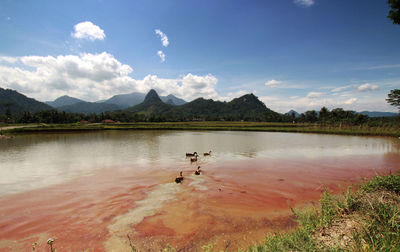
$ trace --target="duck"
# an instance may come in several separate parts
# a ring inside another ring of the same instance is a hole
[[[197,158],[198,156],[197,153],[194,157],[190,158],[190,162],[192,163],[193,162],[197,162]]]
[[[203,153],[204,156],[208,156],[211,155],[212,150],[211,152],[211,150],[208,152]]]
[[[192,152],[194,153],[186,153],[186,155],[187,157],[192,156],[196,156],[197,154],[197,152]]]
[[[200,167],[199,165],[198,167],[194,174],[197,175],[201,175],[202,170],[201,172]]]
[[[182,171],[181,171],[179,176],[176,177],[175,180],[176,183],[183,183],[181,182],[185,179],[184,178],[182,174]]]

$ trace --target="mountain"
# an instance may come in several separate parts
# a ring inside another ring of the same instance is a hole
[[[244,114],[263,112],[266,110],[270,110],[265,106],[266,105],[257,98],[254,94],[248,94],[242,96],[238,98],[233,99],[232,101],[227,104],[229,108],[230,112],[241,113],[239,114],[246,115]]]
[[[58,108],[64,106],[72,105],[80,102],[84,102],[85,101],[76,98],[65,95],[58,98],[53,101],[49,101],[45,102],[47,104],[55,108]]]
[[[24,111],[29,112],[37,112],[43,110],[49,110],[54,109],[47,104],[34,100],[36,99],[29,98],[22,94],[10,89],[6,89],[0,88],[0,114],[5,114],[9,110],[13,114],[24,112]]]
[[[132,107],[141,103],[145,100],[146,94],[137,92],[133,92],[135,93],[126,94],[116,95],[105,101],[104,102],[118,105],[121,109],[125,109],[131,107]],[[182,105],[186,103],[186,101],[175,96],[170,94],[171,95],[165,96],[159,96],[160,99],[165,103],[172,105]]]
[[[163,102],[171,105],[175,105],[177,106],[182,105],[188,103],[185,100],[178,98],[175,96],[171,94],[167,96],[160,96],[160,98]]]
[[[295,118],[299,117],[301,115],[299,113],[294,110],[292,110],[288,111],[285,115],[290,115],[294,114]]]
[[[161,100],[157,93],[154,89],[151,89],[145,97],[144,101],[141,103],[137,105],[127,109],[127,111],[140,114],[161,116],[165,113],[170,112],[173,110],[173,106],[165,103]]]
[[[176,104],[172,101],[174,100],[170,99],[165,102],[165,103],[169,105],[176,106]]]
[[[398,113],[388,112],[382,112],[372,111],[374,112],[368,111],[363,111],[358,113],[365,115],[366,115],[370,117],[394,117],[399,115]]]
[[[105,101],[103,102],[105,103],[118,105],[121,109],[123,109],[137,105],[144,101],[145,95],[146,94],[135,92],[134,93],[126,94],[116,95]]]
[[[212,120],[212,118],[216,117],[223,114],[226,107],[226,103],[218,101],[215,101],[211,99],[198,98],[186,104],[182,105],[178,107],[177,108],[182,116],[187,117],[190,119],[197,119],[206,118]]]
[[[87,102],[81,101],[83,102],[80,102],[69,105],[62,106],[57,108],[59,110],[67,112],[76,113],[80,113],[89,114],[94,113],[98,114],[104,112],[109,112],[113,111],[120,110],[120,107],[114,104],[101,103]]]
[[[151,89],[145,97],[144,102],[143,100],[143,104],[154,104],[161,103],[162,101],[155,90],[153,89]]]

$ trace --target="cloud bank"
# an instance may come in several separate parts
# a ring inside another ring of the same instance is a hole
[[[140,81],[129,76],[133,71],[132,67],[126,64],[121,63],[112,55],[106,52],[96,54],[85,53],[78,55],[60,55],[56,57],[50,56],[44,56],[7,57],[7,61],[4,65],[0,60],[0,82],[3,87],[13,89],[42,101],[53,100],[58,97],[67,94],[71,96],[90,101],[95,101],[109,98],[113,95],[118,94],[136,92],[146,92],[153,88],[158,91],[160,95],[173,94],[188,101],[201,97],[209,99],[218,99],[219,96],[215,89],[219,80],[211,74],[200,76],[189,73],[184,76],[174,79],[159,78],[157,75],[147,75]],[[14,63],[19,63],[9,66],[9,62]]]
[[[329,91],[320,92],[321,89],[315,91],[311,91],[301,96],[293,96],[289,97],[277,96],[268,96],[260,97],[265,104],[272,109],[279,112],[284,113],[292,109],[294,109],[299,112],[303,112],[307,110],[320,110],[320,108],[324,106],[330,109],[337,108],[343,108],[349,110],[361,111],[365,110],[376,111],[395,111],[386,103],[385,98],[386,94],[382,91],[380,95],[370,94],[372,92],[378,92],[380,89],[379,85],[367,83],[363,84],[351,84],[334,88],[329,88]]]

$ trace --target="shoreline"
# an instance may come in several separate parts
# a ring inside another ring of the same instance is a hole
[[[259,122],[177,122],[147,123],[140,122],[136,123],[121,123],[103,124],[99,123],[85,124],[75,123],[77,124],[51,124],[29,125],[18,125],[14,126],[0,127],[0,132],[7,136],[11,136],[26,133],[55,133],[84,132],[110,130],[171,130],[194,131],[244,131],[267,132],[302,133],[343,135],[364,136],[400,137],[400,128],[377,127],[361,126],[324,126],[316,124],[271,123]]]

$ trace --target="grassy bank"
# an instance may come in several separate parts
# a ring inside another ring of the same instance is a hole
[[[373,127],[365,125],[355,126],[322,126],[317,124],[303,123],[276,123],[254,122],[208,122],[170,122],[154,123],[148,122],[132,123],[94,124],[44,124],[35,126],[11,129],[3,130],[3,134],[16,134],[26,132],[56,132],[110,130],[215,130],[248,131],[281,132],[312,133],[351,135],[378,136],[385,136],[400,137],[400,126],[388,127]]]
[[[249,251],[400,251],[400,175],[376,176],[368,182],[359,186],[356,191],[349,187],[347,192],[341,195],[333,195],[326,191],[322,195],[320,202],[320,206],[301,210],[294,210],[299,226],[295,231],[287,233],[278,233],[267,237],[264,244],[250,248]]]

